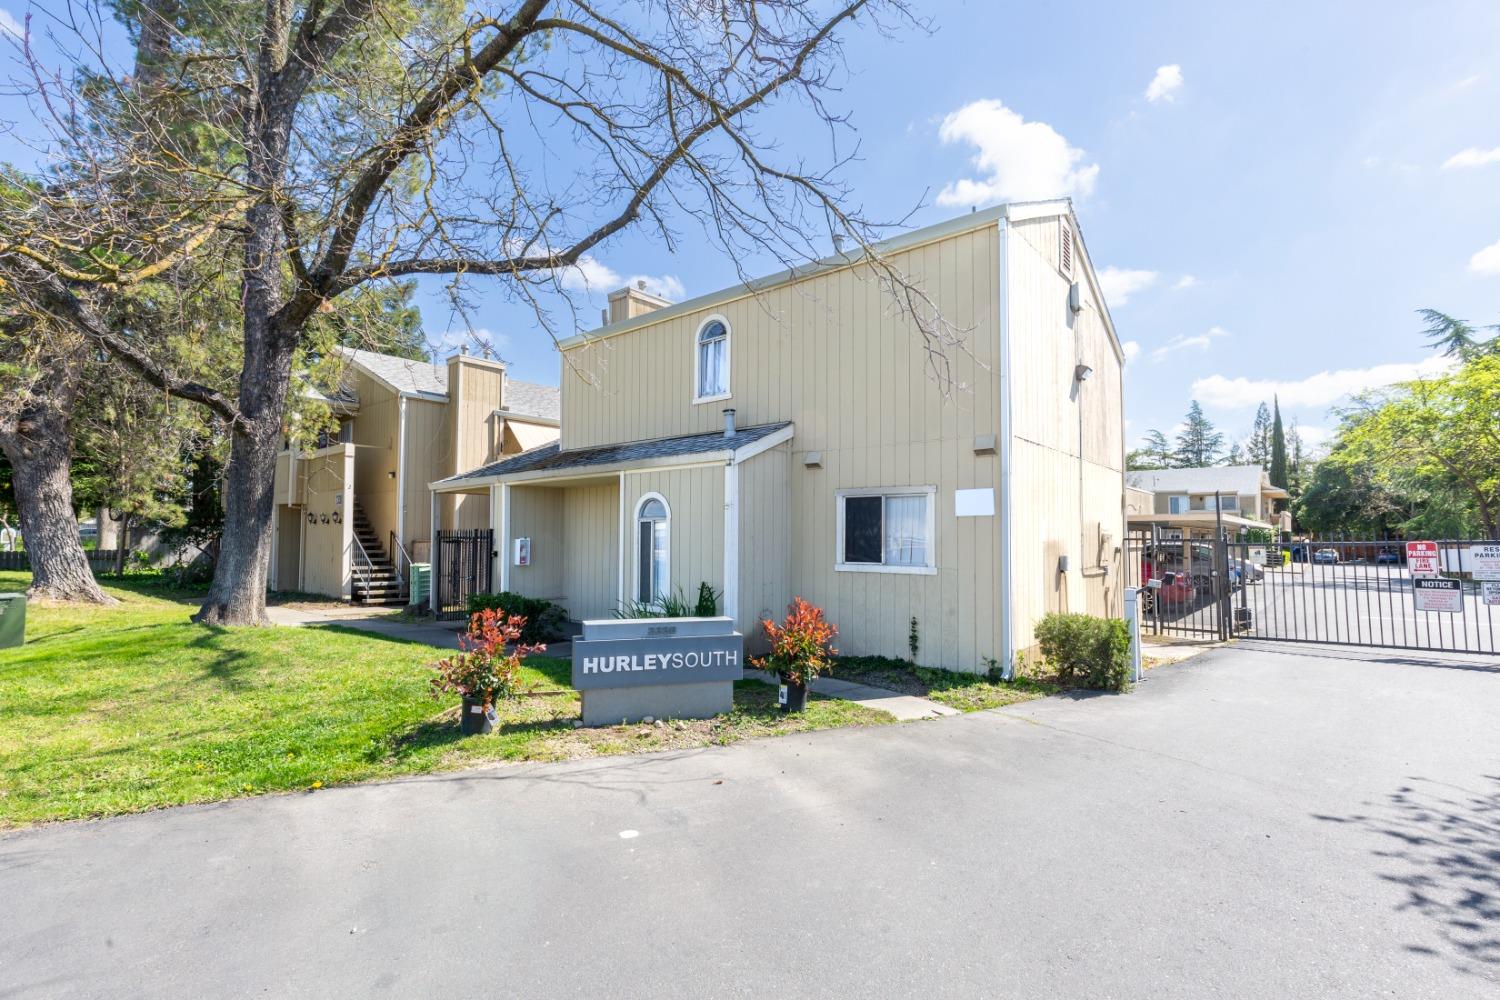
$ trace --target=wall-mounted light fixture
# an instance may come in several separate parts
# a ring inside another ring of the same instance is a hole
[[[1075,366],[1074,375],[1075,380],[1079,382],[1087,381],[1093,375],[1093,369],[1087,364],[1080,363]]]
[[[336,511],[331,514],[331,522],[337,524],[342,522],[342,517],[340,512]]]
[[[313,511],[308,511],[306,515],[308,523],[311,524],[316,523],[316,515]]]
[[[394,470],[392,470],[387,473],[389,479],[395,479],[397,476],[397,472]]]
[[[326,512],[320,515],[320,522],[324,524],[329,523],[329,516]]]

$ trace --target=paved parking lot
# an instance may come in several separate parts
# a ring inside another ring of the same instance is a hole
[[[497,768],[28,831],[0,837],[0,996],[31,997],[656,996],[1358,997],[1493,998],[1500,986],[1500,765],[1500,661],[1242,643],[1155,670],[1134,695],[1047,699],[1003,710],[868,730],[833,731],[681,754]]]

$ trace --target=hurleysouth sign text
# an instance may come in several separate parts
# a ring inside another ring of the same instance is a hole
[[[743,676],[743,638],[737,634],[659,636],[619,639],[574,640],[572,685],[579,690],[647,685],[740,680]]]
[[[715,650],[702,653],[694,652],[648,653],[636,655],[610,655],[583,656],[582,661],[582,674],[607,673],[625,671],[676,670],[710,667],[735,666],[739,664],[739,654],[733,651]]]

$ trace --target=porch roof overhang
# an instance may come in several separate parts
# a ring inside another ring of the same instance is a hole
[[[1212,528],[1221,522],[1224,526],[1239,529],[1262,529],[1270,531],[1276,530],[1274,525],[1228,513],[1217,514],[1213,511],[1192,511],[1185,513],[1128,513],[1126,519],[1128,523],[1148,525],[1157,524],[1168,527]]]
[[[462,474],[431,483],[429,488],[438,493],[473,492],[477,487],[583,478],[644,469],[716,463],[737,464],[793,438],[796,429],[790,421],[743,428],[730,437],[719,431],[586,448],[562,450],[556,441]]]

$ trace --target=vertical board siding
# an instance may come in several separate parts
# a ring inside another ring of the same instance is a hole
[[[562,518],[564,545],[561,554],[563,603],[574,620],[610,617],[616,609],[619,505],[619,487],[617,479],[594,484],[571,486],[561,491]]]
[[[788,530],[790,445],[781,445],[739,464],[739,588],[737,626],[753,650],[759,651],[764,645],[760,622],[766,618],[780,620],[794,595],[791,591],[792,532]]]
[[[635,597],[639,569],[635,514],[641,498],[649,493],[657,493],[666,499],[670,517],[669,586],[691,602],[695,601],[700,583],[706,581],[721,594],[724,589],[724,466],[718,464],[691,468],[650,470],[623,476],[627,535],[625,550],[627,600]]]
[[[355,447],[354,491],[356,501],[364,511],[384,549],[388,544],[387,539],[397,525],[396,479],[389,475],[397,468],[399,424],[399,396],[362,372],[356,370],[354,383],[359,401],[359,409],[352,422],[352,436]]]
[[[1016,619],[1013,640],[1018,651],[1034,645],[1034,624],[1048,611],[1120,615],[1124,488],[1121,414],[1122,370],[1103,319],[1103,306],[1086,280],[1083,244],[1074,241],[1075,269],[1087,307],[1076,316],[1068,306],[1069,281],[1057,269],[1058,219],[1024,222],[1014,227],[1010,256],[1011,364],[1018,377],[1013,380],[1013,596]],[[1094,369],[1091,379],[1075,382],[1074,367],[1081,362]],[[1066,573],[1058,568],[1065,556],[1069,564]]]
[[[446,405],[439,402],[408,398],[406,406],[406,456],[404,484],[405,506],[404,543],[415,562],[430,561],[431,521],[431,493],[429,484],[448,475],[444,459],[447,449]]]
[[[511,539],[523,537],[531,538],[531,565],[524,567],[511,565],[508,570],[509,590],[530,597],[560,602],[565,600],[563,577],[567,550],[564,539],[562,487],[512,486],[508,491],[511,507],[509,516],[510,537],[499,539],[503,558],[511,560]]]
[[[338,598],[350,597],[352,528],[353,476],[354,466],[353,447],[345,445],[343,450],[306,459],[301,463],[307,469],[305,514],[309,513],[318,518],[317,523],[305,523],[302,535],[304,545],[302,586],[306,591]],[[331,514],[340,513],[341,523],[333,523]],[[322,521],[324,515],[330,516],[327,524]]]

